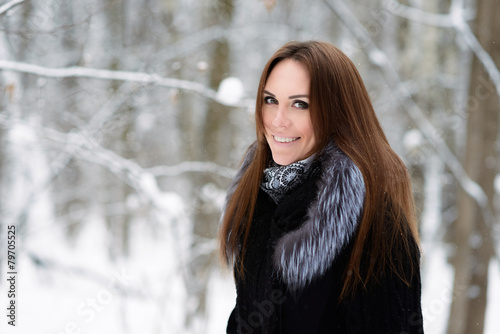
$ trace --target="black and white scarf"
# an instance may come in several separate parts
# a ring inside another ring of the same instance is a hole
[[[264,179],[261,185],[261,189],[264,191],[277,203],[283,198],[285,194],[302,183],[305,174],[311,164],[313,157],[308,158],[285,166],[274,164],[264,170]]]

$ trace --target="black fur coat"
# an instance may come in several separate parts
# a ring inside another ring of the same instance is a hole
[[[362,289],[353,296],[339,301],[343,275],[346,267],[353,239],[362,214],[365,192],[363,178],[358,168],[337,146],[332,143],[312,162],[300,186],[292,190],[277,204],[263,191],[259,192],[245,257],[245,277],[241,277],[235,272],[237,295],[236,305],[229,319],[227,333],[423,333],[420,300],[421,291],[419,272],[415,273],[411,287],[406,286],[399,278],[389,275],[382,281]],[[256,146],[252,146],[246,156],[241,168],[228,192],[228,199],[232,195],[241,177],[254,155]],[[418,247],[415,246],[415,257],[418,258]]]

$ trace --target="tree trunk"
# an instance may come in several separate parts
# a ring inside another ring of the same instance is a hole
[[[199,141],[197,147],[193,148],[195,155],[194,160],[211,161],[225,166],[230,160],[230,154],[234,149],[234,127],[230,126],[231,118],[231,108],[212,101],[207,103],[203,117],[203,121],[200,125]],[[193,234],[197,240],[207,240],[216,238],[220,208],[213,204],[213,200],[204,195],[202,189],[210,183],[221,189],[226,189],[228,180],[215,177],[209,174],[193,175],[192,182],[193,200],[195,204],[193,212]],[[194,279],[190,288],[196,292],[198,305],[188,322],[207,311],[207,296],[209,277],[216,258],[213,254],[202,254],[193,259],[190,269]],[[210,72],[207,79],[210,88],[217,90],[220,82],[229,75],[231,59],[230,41],[224,38],[212,42],[210,53],[210,60],[209,64]],[[205,24],[210,27],[217,23],[227,28],[231,25],[234,7],[233,0],[219,0],[210,2],[210,6],[205,18]],[[193,243],[193,250],[198,246]]]
[[[455,273],[454,290],[448,328],[448,334],[483,334],[487,297],[489,263],[493,253],[493,243],[491,239],[492,231],[476,202],[462,191],[459,197],[459,217],[456,223],[456,241],[457,251],[454,258]],[[496,149],[496,144],[499,128],[499,100],[493,84],[490,80],[482,64],[475,58],[472,63],[468,105],[467,139],[464,166],[470,177],[482,187],[489,199],[489,206],[493,206],[494,190],[493,186],[498,167],[498,153]],[[500,63],[500,20],[495,16],[500,10],[500,1],[494,0],[477,1],[477,15],[475,29],[477,38],[483,47],[492,57],[498,67]]]

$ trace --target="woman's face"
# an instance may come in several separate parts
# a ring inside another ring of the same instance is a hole
[[[309,106],[310,82],[310,76],[306,67],[299,62],[291,59],[286,59],[281,61],[274,67],[269,76],[266,83],[263,96],[262,117],[265,130],[265,136],[270,147],[274,161],[280,165],[287,165],[304,159],[310,156],[316,143],[313,127],[311,120]]]

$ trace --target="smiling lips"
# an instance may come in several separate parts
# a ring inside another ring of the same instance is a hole
[[[282,143],[287,143],[295,141],[299,139],[301,137],[294,137],[290,138],[284,137],[273,136],[276,141]]]

